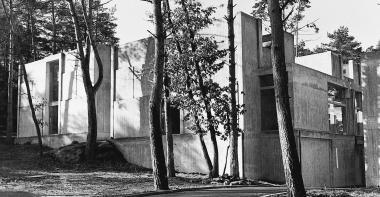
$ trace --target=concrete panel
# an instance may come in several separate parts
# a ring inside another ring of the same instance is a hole
[[[88,124],[87,121],[87,103],[86,99],[70,99],[70,100],[62,102],[61,108],[61,132],[62,134],[75,133],[82,133],[87,131]]]
[[[98,125],[98,133],[103,133],[103,135],[110,135],[110,125],[111,119],[110,119],[111,87],[111,47],[102,45],[98,47],[100,56],[103,66],[103,80],[101,85],[99,89],[96,94],[96,105]],[[93,57],[96,76],[98,75],[98,67],[94,57]]]
[[[75,134],[62,134],[56,135],[42,136],[42,139],[43,145],[53,148],[57,148],[71,144],[75,141],[80,142],[85,142],[87,137],[87,133],[79,133]],[[22,137],[20,138],[16,138],[15,141],[16,144],[23,144],[27,143],[38,144],[38,140],[37,137]],[[108,136],[104,136],[101,132],[98,136],[99,141],[100,140],[105,140],[109,137]]]
[[[305,186],[309,187],[312,186],[319,186],[323,187],[324,186],[328,187],[332,186],[331,178],[332,170],[330,169],[331,157],[330,153],[331,145],[331,141],[324,139],[306,138],[302,138],[301,143],[301,159],[302,173]]]
[[[204,159],[200,144],[199,138],[197,135],[189,134],[179,134],[173,136],[174,153],[175,167],[177,171],[189,173],[201,173],[208,174],[207,165]],[[112,140],[117,147],[122,153],[124,157],[128,162],[142,166],[147,168],[151,168],[151,160],[150,141],[148,137],[140,137],[136,138],[130,138],[118,139]],[[222,173],[225,162],[225,157],[227,142],[222,141],[218,140],[219,156],[219,163],[220,173]],[[213,157],[213,153],[211,147],[209,136],[205,135],[204,138],[206,144],[211,158]],[[166,142],[163,138],[164,148],[166,151]]]
[[[152,80],[153,74],[152,70],[153,66],[154,48],[154,38],[147,38],[135,42],[129,43],[125,45],[120,47],[118,55],[118,62],[116,70],[115,80],[116,96],[116,100],[120,100],[134,98],[138,98],[142,96],[150,95],[151,90],[152,86]]]
[[[294,65],[292,74],[293,78],[293,90],[294,108],[293,112],[294,126],[295,128],[308,130],[319,131],[329,131],[328,118],[328,105],[327,84],[327,80],[325,76],[321,73],[315,71],[302,66]]]
[[[331,75],[333,74],[333,68],[331,59],[332,55],[330,51],[327,52],[315,54],[299,57],[298,56],[295,60],[296,63],[304,66],[321,72],[326,74]]]
[[[351,136],[344,137],[340,136],[333,140],[332,155],[333,173],[334,181],[333,183],[335,187],[340,187],[357,185],[358,180],[362,177],[355,177],[356,173],[355,164],[355,138]]]
[[[284,183],[285,181],[283,171],[281,151],[278,134],[268,134],[264,136],[262,135],[258,136],[246,135],[244,141],[244,159],[245,163],[244,165],[245,175],[247,178],[263,180],[280,183]]]
[[[138,99],[131,99],[116,101],[114,103],[114,131],[113,129],[114,134],[114,138],[137,137],[144,137],[149,136],[149,96],[145,96]]]
[[[19,121],[18,128],[20,132],[19,133],[19,137],[26,137],[35,136],[37,135],[33,120],[31,115],[31,111],[28,105],[24,107],[20,107],[19,110]],[[41,111],[37,111],[36,113],[37,119],[42,119],[42,113]]]

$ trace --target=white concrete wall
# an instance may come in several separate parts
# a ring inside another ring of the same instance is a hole
[[[82,79],[82,73],[79,65],[79,61],[74,57],[75,52],[67,52],[49,56],[41,60],[34,62],[25,65],[30,83],[34,105],[39,104],[41,99],[49,100],[49,70],[50,62],[59,60],[59,70],[58,79],[59,83],[58,108],[58,134],[62,135],[87,133],[87,105],[86,96]],[[104,79],[102,84],[96,95],[96,100],[98,120],[98,133],[99,139],[104,139],[110,136],[110,74],[111,52],[110,47],[104,46],[99,46],[98,49],[100,53],[104,68]],[[32,119],[27,99],[25,83],[20,84],[18,119],[18,138],[27,137],[33,137],[37,135],[35,129]],[[36,112],[37,117],[47,123],[49,123],[49,108],[47,104]],[[94,66],[94,57],[91,56],[90,68],[91,72],[91,79],[97,79],[98,66]],[[46,138],[45,142],[49,144],[50,138],[57,135],[49,135],[49,124],[41,128],[42,133]],[[72,140],[65,140],[57,144],[64,144],[71,143]],[[64,139],[60,137],[56,139]]]
[[[296,63],[304,66],[321,72],[329,75],[333,75],[333,70],[332,59],[332,55],[330,51],[329,51],[327,52],[326,52],[315,54],[300,57],[296,57],[295,60]]]

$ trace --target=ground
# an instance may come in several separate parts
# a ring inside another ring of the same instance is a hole
[[[153,183],[151,171],[128,163],[124,161],[99,161],[94,164],[78,163],[80,164],[65,164],[56,160],[48,155],[41,157],[38,154],[38,146],[34,145],[21,145],[7,146],[0,143],[0,196],[19,196],[26,197],[35,195],[54,196],[99,196],[122,195],[153,191]],[[268,187],[268,185],[254,185],[254,186],[231,188],[207,189],[195,191],[186,191],[177,193],[165,194],[167,196],[234,196],[261,196],[285,191],[285,187]],[[358,196],[371,197],[380,196],[380,188],[356,188],[352,189],[336,189],[308,190],[309,196],[318,197],[343,197]],[[178,173],[176,178],[170,178],[170,189],[205,187],[215,187],[215,184],[210,185],[205,175],[197,174],[190,174]],[[45,151],[50,150],[46,147]]]
[[[358,196],[363,197],[379,197],[380,195],[380,189],[378,188],[346,188],[344,189],[335,189],[315,190],[310,190],[307,192],[311,195],[309,196],[318,197],[354,197]]]
[[[152,174],[149,170],[140,168],[136,166],[128,164],[125,162],[113,162],[107,161],[94,164],[63,164],[47,156],[41,158],[38,154],[38,147],[34,145],[20,145],[8,146],[0,144],[0,196],[4,196],[4,192],[28,192],[19,196],[27,196],[27,194],[48,195],[72,195],[76,196],[81,195],[87,196],[100,195],[111,195],[136,193],[153,190]],[[204,175],[192,174],[178,174],[178,178],[170,178],[170,188],[174,189],[180,188],[207,186],[201,182],[205,177]]]

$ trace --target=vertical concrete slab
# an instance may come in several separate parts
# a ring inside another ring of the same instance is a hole
[[[379,67],[380,63],[380,52],[371,52],[365,53],[362,57],[361,68],[362,66],[362,77],[363,99],[363,124],[364,134],[365,164],[366,186],[380,186],[380,172],[379,174],[380,166],[380,137],[379,126],[380,122],[379,115],[380,110],[379,109],[380,104],[379,97],[379,81],[380,71]]]
[[[259,91],[259,82],[258,77],[254,71],[255,69],[259,69],[261,65],[262,54],[261,21],[243,13],[239,13],[235,21],[241,25],[236,25],[236,29],[239,34],[236,34],[237,46],[236,56],[237,64],[237,80],[241,89],[244,93],[241,98],[240,102],[245,105],[245,111],[244,116],[240,117],[240,121],[243,126],[244,133],[242,138],[243,156],[242,160],[244,176],[250,178],[256,178],[255,172],[260,171],[259,164],[261,162],[260,155],[259,145],[255,139],[255,134],[259,133],[260,123],[260,110],[258,107],[260,102]]]

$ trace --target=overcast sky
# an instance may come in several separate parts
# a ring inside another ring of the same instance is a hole
[[[300,33],[306,35],[300,35],[300,40],[306,40],[307,47],[313,48],[323,42],[327,42],[327,32],[332,32],[340,26],[344,25],[348,27],[351,33],[362,45],[364,49],[371,45],[375,45],[380,39],[380,5],[376,5],[380,0],[311,0],[311,7],[305,12],[306,17],[302,23],[317,20],[317,24],[320,29],[318,34],[308,32]],[[116,5],[116,12],[115,14],[118,19],[117,35],[120,39],[120,44],[140,39],[149,36],[147,30],[152,28],[151,24],[147,20],[147,14],[152,8],[150,4],[139,0],[113,0],[112,5]],[[242,11],[250,14],[255,0],[235,0],[236,6],[234,11]],[[218,6],[228,1],[216,0],[200,0],[206,5]],[[224,15],[226,11],[226,7],[219,7],[215,17],[220,17]]]

